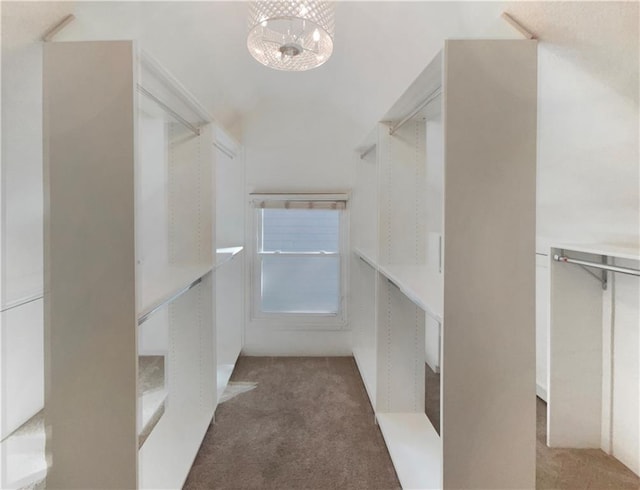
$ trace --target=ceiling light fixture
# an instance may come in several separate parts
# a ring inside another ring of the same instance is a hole
[[[335,7],[332,1],[292,0],[290,1],[259,1],[250,3],[249,22],[249,30],[247,44],[250,53],[261,64],[274,69],[288,71],[305,71],[319,66],[326,62],[332,54],[335,25]]]

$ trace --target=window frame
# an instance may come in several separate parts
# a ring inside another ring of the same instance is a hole
[[[251,194],[251,236],[250,285],[250,308],[251,320],[258,323],[262,326],[282,330],[341,330],[347,327],[347,313],[348,255],[348,227],[349,194],[345,193],[335,194],[317,194]],[[261,303],[262,256],[297,257],[313,256],[319,259],[333,257],[339,257],[339,309],[337,313],[302,312],[262,312]],[[346,203],[344,209],[339,209],[339,241],[338,252],[261,252],[261,242],[263,221],[262,216],[263,209],[259,204],[268,200],[277,201],[342,201]]]

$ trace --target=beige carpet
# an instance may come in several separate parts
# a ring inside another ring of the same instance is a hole
[[[215,424],[210,427],[184,487],[188,490],[209,489],[353,490],[396,489],[400,487],[355,364],[352,358],[273,358],[241,357],[231,378],[232,382],[257,382],[257,388],[237,395],[218,407]],[[546,403],[537,399],[537,489],[624,490],[640,490],[640,479],[621,463],[599,450],[551,449],[546,446]],[[439,376],[426,367],[426,392],[425,411],[435,427],[439,428]]]
[[[353,358],[274,358],[240,357],[231,379],[236,382],[257,382],[257,388],[232,398],[219,406],[216,412],[216,422],[208,431],[185,484],[185,489],[297,489],[338,489],[351,490],[396,489],[400,487],[360,377]]]

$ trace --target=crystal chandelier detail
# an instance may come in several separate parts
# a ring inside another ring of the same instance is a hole
[[[270,68],[287,71],[305,71],[319,66],[326,62],[332,53],[335,27],[335,7],[332,1],[293,0],[291,1],[265,1],[251,2],[248,23],[249,30],[247,44],[248,50],[257,61]]]

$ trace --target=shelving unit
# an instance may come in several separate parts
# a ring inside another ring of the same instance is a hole
[[[215,409],[216,363],[214,301],[215,288],[214,267],[215,254],[214,141],[212,119],[179,82],[129,41],[46,43],[44,54],[45,183],[45,343],[45,424],[51,464],[47,471],[47,486],[54,488],[179,488],[183,484]]]
[[[550,275],[549,302],[549,335],[547,427],[547,442],[550,447],[591,448],[601,449],[621,461],[637,474],[640,473],[640,429],[638,415],[640,408],[640,330],[637,325],[640,307],[640,251],[637,246],[621,244],[564,244],[552,243],[548,255]],[[583,261],[582,265],[555,261],[554,256],[566,257],[572,260]],[[601,265],[614,267],[612,272],[599,269]],[[583,264],[595,264],[594,268]]]
[[[245,186],[244,153],[240,144],[221,128],[216,128],[214,140],[216,167],[216,239],[219,247],[216,252],[216,319],[217,379],[216,384],[217,400],[219,400],[227,386],[244,343],[244,266]]]
[[[353,352],[401,484],[405,488],[533,488],[535,484],[535,355],[533,346],[535,269],[532,261],[535,239],[536,97],[536,43],[531,41],[449,41],[357,150],[351,256]],[[425,414],[425,362],[440,375],[440,427],[434,427]]]

